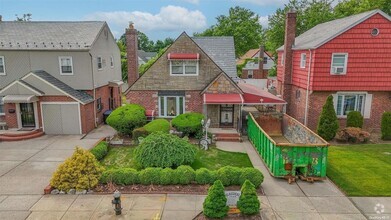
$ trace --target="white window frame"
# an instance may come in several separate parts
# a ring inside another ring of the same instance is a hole
[[[110,67],[113,68],[114,68],[114,60],[113,56],[110,56]]]
[[[252,79],[254,77],[253,70],[248,70],[248,74],[247,78],[250,79]],[[251,75],[251,77],[249,76]],[[251,71],[251,74],[250,73]]]
[[[59,56],[59,61],[60,75],[74,75],[73,64],[72,56]],[[70,59],[71,67],[71,73],[63,73],[62,70],[62,59]]]
[[[170,60],[170,76],[198,76],[199,74],[199,60]],[[195,61],[196,63],[196,74],[187,74],[185,73],[186,61]],[[183,70],[182,74],[173,74],[172,71],[172,62],[179,62],[177,61],[182,62],[183,68],[182,66]]]
[[[362,102],[361,110],[360,112],[363,117],[365,114],[366,103],[367,93],[352,93],[346,92],[348,93],[337,93],[335,99],[336,97],[335,104],[335,110],[338,118],[347,118],[347,114],[345,115],[343,114],[344,110],[343,107],[344,109],[345,96],[356,96],[356,100],[354,110],[352,111],[356,111],[358,110],[359,102],[358,103],[359,97],[363,97]],[[340,109],[341,107],[340,112],[342,114],[338,114],[338,100],[339,96],[342,96],[341,104]]]
[[[306,53],[302,53],[301,55],[300,64],[300,68],[305,68],[306,66]]]
[[[3,108],[3,112],[0,112],[0,116],[6,115],[5,114],[4,107],[5,106],[3,100],[2,102],[3,98],[4,97],[0,96],[0,106],[4,106],[2,108]]]
[[[159,113],[159,117],[166,118],[174,118],[180,114],[179,107],[180,109],[180,104],[179,99],[182,97],[183,99],[183,104],[182,109],[183,107],[183,113],[185,113],[185,96],[162,96],[158,96],[158,102],[159,104],[158,109]],[[174,97],[176,98],[176,110],[177,114],[174,116],[170,116],[168,115],[168,111],[166,107],[167,99],[167,98],[171,98]],[[163,97],[165,106],[164,104],[163,115],[161,111],[162,102],[161,104],[161,99]]]
[[[100,56],[98,56],[97,59],[97,68],[98,70],[102,70],[103,68],[103,58]],[[101,67],[99,69],[99,63]]]
[[[284,66],[284,53],[282,53],[281,60],[281,66]]]
[[[347,71],[348,55],[348,53],[332,53],[331,59],[330,72],[331,75],[346,75]],[[334,66],[334,59],[332,58],[337,55],[343,55],[345,56],[345,60],[343,68],[344,68],[342,72],[341,73],[337,73],[334,71],[334,67],[337,68],[339,67]]]
[[[3,70],[3,72],[0,72],[0,75],[6,75],[5,59],[5,57],[4,56],[0,56],[0,59],[2,59],[3,67],[4,72]]]
[[[101,97],[100,97],[96,99],[96,108],[98,112],[102,111],[103,107],[102,101]]]

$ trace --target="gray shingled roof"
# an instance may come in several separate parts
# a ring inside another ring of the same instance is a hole
[[[45,81],[55,87],[59,88],[59,89],[78,101],[79,101],[83,104],[86,104],[94,101],[93,97],[86,93],[85,92],[76,90],[71,87],[48,73],[42,70],[37,70],[39,71],[33,71],[32,73]]]
[[[0,24],[0,50],[4,49],[11,50],[36,50],[81,50],[89,49],[98,35],[100,31],[105,24],[103,21],[94,21],[72,22],[54,21],[52,22],[40,21],[20,22],[12,21],[2,21]]]
[[[218,65],[228,76],[233,77],[237,77],[236,64],[235,56],[234,39],[232,36],[222,37],[211,37],[191,37],[199,47]]]
[[[144,62],[148,62],[149,60],[157,55],[157,52],[146,52],[142,50],[138,50],[138,53],[137,54],[139,58],[141,58]]]
[[[377,13],[379,13],[390,20],[391,18],[386,14],[380,10],[373,10],[370,11],[331,21],[320,24],[307,31],[299,36],[295,38],[295,42],[294,49],[314,49],[320,46],[346,31]],[[284,50],[284,46],[280,46],[277,50],[278,51]]]

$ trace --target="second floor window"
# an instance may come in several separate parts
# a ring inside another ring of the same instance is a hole
[[[6,75],[5,72],[5,65],[4,56],[0,56],[0,75]]]
[[[266,64],[267,64],[268,60],[268,58],[266,57],[263,58],[263,63]]]
[[[5,114],[4,109],[4,104],[2,100],[3,97],[0,96],[0,115],[4,115]]]
[[[198,61],[193,61],[177,60],[174,60],[170,61],[170,74],[173,75],[198,75]]]
[[[248,77],[249,79],[253,78],[253,70],[248,70]]]
[[[59,57],[60,67],[60,74],[63,75],[73,75],[73,68],[72,57]]]
[[[97,57],[97,64],[98,70],[101,70],[103,66],[102,61],[102,57]]]
[[[304,53],[301,54],[300,68],[305,68],[306,64],[306,54]]]
[[[110,58],[110,66],[113,67],[114,67],[114,60],[112,55]]]
[[[347,68],[348,53],[335,53],[333,55],[332,53],[331,69],[330,73],[333,74],[346,74]]]

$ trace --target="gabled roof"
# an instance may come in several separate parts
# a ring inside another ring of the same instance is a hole
[[[314,49],[319,47],[338,36],[348,30],[367,19],[372,16],[378,13],[386,18],[391,21],[390,16],[380,10],[373,10],[362,13],[339,19],[334,20],[320,24],[305,32],[299,36],[295,38],[295,44],[293,49],[297,50],[304,49]],[[284,46],[280,46],[277,50],[278,51],[284,50]]]
[[[145,62],[148,62],[149,60],[157,55],[157,52],[146,52],[142,50],[138,50],[137,54],[139,58]]]
[[[42,70],[37,70],[39,71],[33,71],[22,78],[22,79],[26,78],[30,75],[33,75],[44,81],[53,87],[57,89],[66,95],[67,95],[83,104],[87,104],[94,101],[93,97],[86,93],[85,92],[76,90],[71,87],[48,73]]]
[[[217,37],[213,36],[212,37],[208,36],[209,37],[192,37],[193,41],[217,64],[228,76],[233,77],[237,77],[237,74],[235,57],[234,38],[230,36]]]
[[[246,59],[250,59],[255,57],[259,52],[260,49],[259,48],[257,49],[250,49],[250,50],[245,53],[247,54],[245,54],[237,60],[236,64],[239,65],[244,63]],[[271,52],[267,51],[264,51],[264,52],[270,59],[274,60]]]
[[[51,22],[45,21],[31,21],[27,22],[7,21],[0,21],[0,50],[4,49],[9,50],[89,50],[105,24],[107,23],[103,21],[84,21],[80,22],[62,21],[55,21]]]

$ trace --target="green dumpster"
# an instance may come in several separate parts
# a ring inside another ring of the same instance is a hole
[[[248,120],[248,135],[249,139],[260,155],[272,176],[282,178],[286,178],[289,182],[294,181],[298,178],[303,180],[312,181],[326,178],[327,155],[329,144],[315,133],[293,118],[286,114],[277,114],[261,115],[256,118],[250,113]]]

